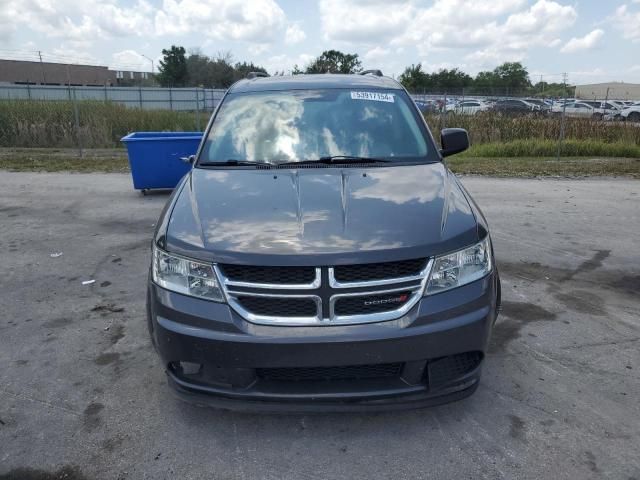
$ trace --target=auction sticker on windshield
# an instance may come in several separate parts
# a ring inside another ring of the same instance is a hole
[[[387,102],[394,103],[394,96],[393,94],[378,92],[355,91],[351,91],[351,98],[357,100],[367,100]]]

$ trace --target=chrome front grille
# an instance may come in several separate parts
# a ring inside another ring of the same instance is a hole
[[[425,259],[413,259],[402,261],[364,264],[346,265],[333,267],[334,276],[335,282],[347,284],[355,282],[369,282],[399,278],[413,277],[418,276],[424,267],[425,263]]]
[[[411,310],[420,301],[433,261],[426,259],[414,259],[406,261],[330,267],[317,267],[249,266],[222,264],[214,266],[229,304],[243,318],[253,323],[272,325],[338,325],[377,322],[397,319]]]
[[[224,264],[219,264],[218,266],[230,285],[240,286],[244,285],[249,286],[265,286],[269,285],[273,288],[298,288],[319,286],[320,276],[320,269],[312,267],[249,266],[244,265]]]

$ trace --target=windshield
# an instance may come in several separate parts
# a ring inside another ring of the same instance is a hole
[[[199,159],[200,163],[236,161],[246,161],[270,163],[296,162],[336,156],[346,156],[389,159],[396,161],[410,161],[425,160],[428,150],[426,137],[407,95],[402,90],[385,90],[327,89],[323,90],[269,91],[227,95],[215,118]]]

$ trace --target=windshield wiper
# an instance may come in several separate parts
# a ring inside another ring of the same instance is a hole
[[[389,163],[393,161],[381,158],[367,157],[362,156],[340,155],[335,155],[331,156],[326,156],[320,157],[318,161],[324,163]]]
[[[336,155],[332,156],[323,156],[316,160],[307,160],[276,163],[277,166],[300,166],[318,164],[318,163],[325,164],[338,164],[357,163],[361,164],[366,163],[390,163],[393,161],[387,159],[368,157],[343,155]]]
[[[199,165],[202,166],[254,166],[258,165],[263,166],[268,168],[272,164],[262,162],[247,160],[229,159],[225,161],[214,161],[200,162]]]

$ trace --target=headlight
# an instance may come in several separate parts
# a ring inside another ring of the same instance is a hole
[[[224,298],[212,265],[171,255],[153,246],[152,274],[153,281],[162,287],[175,292],[218,302],[223,302]]]
[[[437,257],[435,259],[425,291],[425,295],[437,293],[461,286],[482,278],[490,272],[492,268],[491,246],[488,234],[485,239],[477,244],[459,251],[449,254]]]

